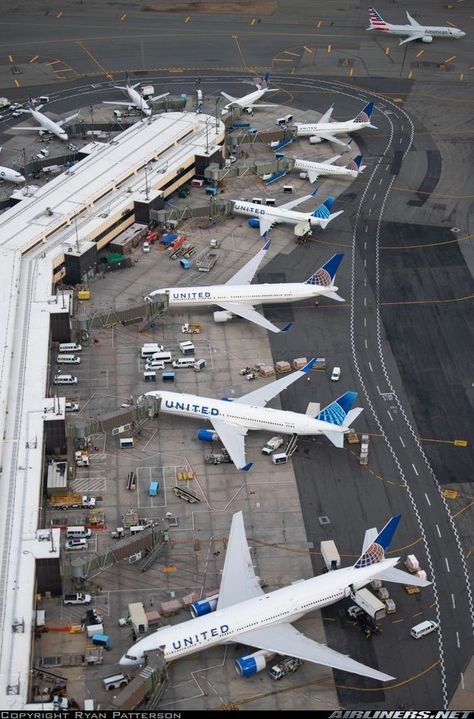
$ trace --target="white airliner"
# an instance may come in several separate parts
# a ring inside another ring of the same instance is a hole
[[[330,122],[334,106],[330,107],[317,123],[295,123],[296,136],[309,136],[312,143],[317,143],[325,140],[343,146],[348,146],[348,144],[339,139],[336,135],[347,134],[366,128],[370,128],[377,129],[370,120],[373,109],[373,102],[369,102],[365,106],[353,119],[340,122]]]
[[[252,647],[260,651],[235,660],[237,671],[243,676],[249,676],[265,668],[265,655],[282,654],[382,681],[389,681],[394,677],[374,669],[307,637],[291,624],[308,613],[343,600],[375,579],[423,587],[430,586],[430,582],[395,568],[400,558],[385,559],[385,552],[389,546],[401,516],[392,517],[379,534],[375,528],[366,531],[361,555],[353,566],[331,571],[323,575],[299,581],[265,595],[255,574],[244,526],[242,511],[233,515],[220,587],[217,602],[199,601],[191,609],[194,619],[161,628],[132,645],[120,659],[120,666],[131,666],[145,663],[147,655],[160,648],[168,662],[220,644],[236,643]]]
[[[297,226],[306,226],[308,231],[313,227],[320,227],[324,229],[334,219],[344,211],[342,210],[331,214],[331,210],[334,203],[334,197],[329,197],[317,208],[312,212],[306,213],[292,210],[293,208],[312,198],[316,195],[317,190],[312,193],[279,206],[262,205],[244,200],[232,200],[234,213],[251,217],[248,223],[252,226],[258,226],[262,237],[276,224],[282,223]]]
[[[362,156],[358,155],[345,166],[338,166],[333,164],[342,156],[337,155],[329,159],[319,162],[305,160],[295,159],[294,170],[300,170],[306,172],[310,182],[314,183],[320,175],[324,176],[347,177],[356,178],[367,166],[361,165],[362,161]]]
[[[263,104],[258,102],[265,94],[269,93],[278,92],[278,88],[273,89],[269,89],[268,85],[269,81],[269,73],[266,73],[263,79],[256,83],[258,89],[240,98],[236,98],[224,92],[220,92],[229,102],[225,105],[221,111],[221,115],[229,111],[232,107],[236,106],[241,107],[246,113],[252,113],[254,108],[270,108],[275,107],[275,104]]]
[[[25,182],[25,177],[18,172],[10,168],[5,167],[0,165],[0,180],[11,182],[18,184]],[[0,145],[0,151],[2,149]]]
[[[40,127],[16,127],[15,130],[20,130],[38,132],[41,134],[50,133],[64,141],[68,141],[68,135],[63,128],[64,125],[69,123],[79,115],[79,111],[69,116],[62,120],[55,122],[39,111],[43,107],[42,105],[34,106],[32,102],[29,108],[24,108],[20,111],[24,113],[30,113],[35,121],[39,123]]]
[[[385,22],[379,12],[373,8],[369,8],[369,19],[370,25],[366,30],[378,30],[386,33],[390,35],[406,36],[405,39],[400,41],[399,46],[412,41],[420,40],[425,43],[431,43],[434,37],[444,37],[450,39],[460,39],[467,34],[458,28],[446,26],[425,26],[418,23],[406,10],[406,13],[409,24],[400,25],[392,24]]]
[[[156,294],[167,294],[170,308],[217,305],[223,308],[224,312],[214,312],[214,319],[218,322],[226,321],[236,315],[251,321],[268,330],[275,332],[288,331],[291,323],[280,329],[255,310],[254,305],[258,304],[285,303],[314,298],[322,295],[338,301],[344,301],[337,293],[337,288],[333,283],[343,255],[339,254],[333,255],[328,262],[318,269],[303,283],[250,284],[270,245],[269,239],[259,252],[225,284],[199,287],[175,287],[158,289],[146,296],[144,300],[151,301]]]
[[[296,381],[310,372],[316,361],[315,357],[301,369],[259,388],[236,399],[228,398],[217,399],[160,390],[149,392],[144,395],[161,400],[160,413],[209,421],[225,447],[235,466],[242,471],[248,471],[253,463],[246,463],[245,454],[245,436],[249,430],[263,430],[279,434],[314,435],[324,434],[336,447],[342,448],[344,444],[344,436],[349,430],[350,426],[364,409],[360,408],[351,409],[357,397],[357,392],[347,392],[318,413],[315,417],[290,411],[279,410],[266,407],[267,403]]]
[[[125,87],[119,86],[113,86],[117,89],[123,90],[129,97],[129,102],[115,101],[103,101],[103,104],[118,105],[130,107],[133,106],[140,110],[145,116],[152,116],[152,109],[144,98],[135,88],[141,84],[139,83],[132,85],[127,80]],[[165,97],[171,93],[167,92],[150,98],[148,99],[152,102]]]

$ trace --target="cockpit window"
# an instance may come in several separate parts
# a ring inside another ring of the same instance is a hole
[[[137,657],[134,656],[129,654],[127,654],[124,656],[128,659],[135,661],[137,660]]]

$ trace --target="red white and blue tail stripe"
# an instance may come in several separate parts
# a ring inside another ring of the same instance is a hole
[[[369,17],[370,27],[366,29],[375,29],[383,31],[388,31],[389,27],[380,14],[375,8],[369,8]]]

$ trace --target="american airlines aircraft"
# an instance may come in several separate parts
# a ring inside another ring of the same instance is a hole
[[[129,102],[119,101],[103,101],[104,104],[127,106],[127,107],[134,106],[142,112],[147,117],[152,115],[152,109],[143,97],[135,88],[141,84],[139,83],[132,85],[127,80],[125,87],[119,86],[113,86],[117,89],[123,90],[129,97]],[[167,92],[150,98],[152,102],[165,97],[171,93]]]
[[[425,26],[418,23],[406,10],[406,13],[409,24],[400,25],[392,24],[385,22],[379,12],[373,8],[369,8],[369,20],[370,24],[367,30],[378,30],[386,33],[390,35],[407,36],[399,42],[399,46],[412,41],[420,40],[425,43],[431,43],[434,37],[444,37],[450,39],[460,39],[467,34],[458,28],[446,26]]]
[[[245,454],[245,436],[249,430],[263,430],[280,434],[315,435],[324,434],[336,447],[343,448],[344,436],[349,430],[350,426],[364,409],[360,408],[351,409],[357,397],[357,392],[347,392],[318,413],[315,417],[294,412],[267,408],[267,403],[296,381],[307,374],[316,362],[315,357],[301,369],[259,388],[236,399],[228,398],[216,399],[160,390],[148,392],[143,396],[150,396],[161,400],[160,413],[209,421],[225,447],[235,466],[242,471],[249,471],[253,463],[246,463]]]
[[[344,301],[337,293],[337,288],[333,284],[337,270],[343,257],[342,253],[333,255],[328,262],[317,270],[303,283],[250,284],[259,266],[270,246],[270,239],[259,252],[225,284],[211,286],[162,288],[154,291],[144,298],[150,302],[155,294],[168,294],[169,308],[217,305],[225,310],[213,313],[216,322],[226,321],[237,315],[255,323],[268,330],[276,333],[288,330],[292,323],[280,329],[255,310],[254,304],[264,304],[293,302],[317,297],[322,295],[338,301]]]
[[[267,658],[274,654],[288,655],[310,662],[382,681],[389,681],[394,677],[374,669],[309,638],[295,628],[292,623],[308,613],[350,597],[352,593],[368,584],[374,579],[423,587],[430,586],[430,582],[395,568],[400,558],[385,559],[385,555],[400,520],[400,516],[392,517],[379,534],[375,528],[366,531],[360,558],[353,566],[330,571],[323,575],[299,581],[265,595],[254,570],[244,526],[242,511],[233,515],[218,598],[211,602],[203,600],[194,603],[191,609],[194,619],[161,628],[133,644],[120,659],[120,665],[126,667],[143,664],[147,655],[160,648],[168,662],[214,646],[233,642],[255,648],[258,652],[235,659],[237,671],[243,676],[250,676],[263,669]]]
[[[267,93],[279,92],[278,88],[272,89],[268,89],[269,77],[269,73],[266,73],[263,79],[257,83],[257,90],[240,98],[236,98],[224,92],[220,92],[229,102],[225,105],[221,111],[221,115],[229,111],[232,107],[236,106],[241,107],[246,113],[252,113],[254,108],[271,108],[276,106],[273,104],[257,104],[259,99],[261,99]]]
[[[258,220],[259,231],[262,237],[276,224],[281,223],[295,225],[306,224],[308,229],[320,226],[323,230],[334,219],[343,212],[342,210],[335,213],[330,213],[335,199],[330,197],[312,212],[306,213],[292,210],[293,208],[312,198],[316,195],[317,190],[312,193],[284,204],[277,207],[259,204],[242,200],[232,200],[234,213],[252,217],[253,221]]]
[[[366,128],[377,129],[370,120],[373,109],[373,102],[369,102],[365,106],[362,111],[351,120],[339,122],[330,122],[334,106],[330,107],[317,123],[295,123],[296,136],[309,136],[312,143],[317,143],[325,140],[343,146],[349,145],[335,136],[341,134],[348,134]]]
[[[362,156],[358,155],[345,166],[338,166],[333,164],[342,156],[337,155],[321,162],[316,162],[305,160],[295,159],[294,170],[300,170],[306,172],[310,182],[314,183],[320,175],[324,176],[347,177],[356,178],[367,166],[361,165],[362,161]]]
[[[11,182],[18,184],[25,182],[25,177],[18,172],[10,168],[5,167],[0,165],[0,180]],[[0,145],[0,151],[2,149]]]
[[[55,122],[39,111],[43,107],[42,105],[34,106],[32,102],[29,108],[22,109],[22,113],[30,113],[35,121],[39,123],[40,127],[16,127],[15,130],[20,130],[38,132],[41,134],[50,133],[64,141],[68,141],[68,135],[63,128],[63,125],[67,124],[77,117],[79,116],[79,111],[69,116],[62,120]]]

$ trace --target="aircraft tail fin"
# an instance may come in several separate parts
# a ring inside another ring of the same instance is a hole
[[[354,565],[355,569],[369,566],[383,561],[385,557],[385,552],[389,547],[399,523],[402,515],[397,515],[391,517],[384,527],[367,547],[365,545],[367,544],[366,539],[372,533],[373,535],[373,530],[368,530],[365,535],[362,554]]]
[[[346,426],[346,418],[357,397],[357,392],[350,391],[345,393],[322,410],[316,415],[315,419],[329,423],[338,426]]]
[[[344,255],[341,253],[337,253],[332,256],[325,264],[318,269],[306,280],[305,284],[318,285],[328,287],[332,286],[337,272]]]
[[[346,169],[356,171],[354,172],[359,172],[360,170],[361,165],[362,161],[362,155],[357,155],[356,157],[349,161],[350,162],[346,165]]]
[[[335,201],[333,197],[328,197],[320,206],[313,211],[312,216],[316,217],[320,219],[329,219],[331,212],[332,207]]]
[[[268,72],[263,76],[262,81],[257,84],[257,86],[259,90],[268,89],[270,76]]]
[[[371,30],[375,29],[377,30],[388,31],[389,28],[387,24],[383,19],[379,12],[374,8],[369,8],[369,26],[366,30]]]
[[[364,107],[353,120],[356,123],[369,123],[371,116],[373,110],[374,104],[373,102],[368,102]]]

